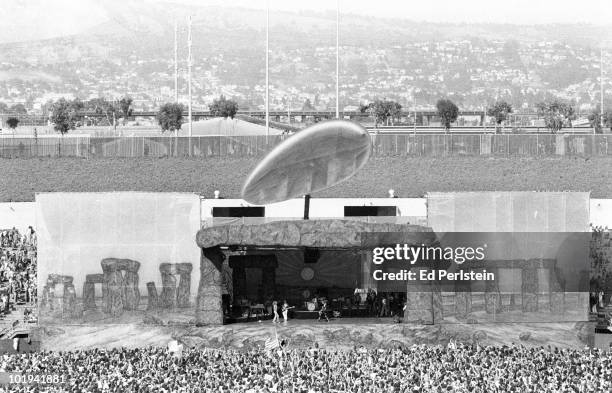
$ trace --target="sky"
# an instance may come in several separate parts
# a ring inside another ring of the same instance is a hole
[[[599,25],[612,25],[612,2],[608,0],[507,0],[503,1],[495,0],[394,0],[339,0],[340,11],[361,15],[396,18],[402,18],[420,21],[472,23],[546,24],[551,23],[587,23]],[[295,12],[303,10],[314,11],[335,10],[336,0],[269,0],[271,10],[279,10]],[[170,0],[187,4],[234,5],[239,7],[265,9],[268,0]]]

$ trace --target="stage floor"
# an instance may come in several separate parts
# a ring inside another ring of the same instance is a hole
[[[594,343],[594,323],[587,322],[565,323],[498,323],[419,325],[394,323],[392,318],[344,318],[323,322],[312,320],[291,320],[286,323],[274,323],[267,321],[203,327],[171,326],[155,326],[140,324],[100,325],[59,325],[39,329],[42,350],[74,350],[88,348],[100,348],[158,346],[165,347],[170,340],[177,339],[188,347],[247,350],[264,347],[266,339],[277,336],[287,340],[289,347],[312,347],[316,342],[321,348],[348,349],[362,345],[370,347],[409,346],[414,344],[445,345],[452,339],[461,342],[478,343],[482,345],[505,345],[518,344],[528,346],[544,346],[549,345],[565,348],[583,348]]]

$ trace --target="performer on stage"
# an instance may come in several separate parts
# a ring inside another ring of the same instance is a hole
[[[322,303],[321,309],[319,310],[319,314],[318,321],[322,321],[321,320],[322,315],[326,320],[328,323],[329,321],[329,319],[327,315],[327,301],[325,298]]]
[[[278,308],[278,304],[276,300],[274,301],[273,302],[273,313],[274,317],[272,322],[274,323],[278,323],[280,318],[279,319]]]
[[[284,323],[287,323],[288,319],[288,311],[290,308],[286,300],[284,300],[284,302],[282,306],[282,313],[283,315]]]

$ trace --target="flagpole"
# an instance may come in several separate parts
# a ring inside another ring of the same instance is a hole
[[[192,138],[192,19],[191,14],[188,18],[188,84],[189,104],[188,108],[189,128],[189,137]]]
[[[339,4],[340,0],[337,0],[336,26],[336,119],[339,119],[339,98],[340,100],[339,93]]]
[[[175,19],[174,34],[174,77],[175,103],[178,103],[178,23]]]
[[[416,136],[416,129],[417,115],[416,96],[413,89],[413,94],[414,112],[414,116],[413,131],[413,135]],[[416,140],[415,141],[416,143]]]
[[[603,131],[604,125],[604,101],[603,80],[603,45],[600,49],[600,126]]]
[[[266,20],[266,52],[265,61],[266,65],[265,76],[265,110],[266,132],[266,145],[268,144],[269,136],[269,0],[267,1]]]

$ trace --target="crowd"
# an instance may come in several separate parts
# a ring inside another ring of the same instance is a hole
[[[180,357],[164,348],[120,349],[93,349],[70,352],[43,352],[3,355],[0,359],[0,371],[26,373],[36,375],[57,375],[63,382],[42,386],[12,384],[12,391],[21,392],[218,392],[445,392],[465,393],[504,392],[609,392],[612,388],[612,353],[596,350],[553,349],[544,347],[528,348],[520,346],[485,347],[470,345],[455,344],[444,347],[438,346],[416,345],[410,348],[378,349],[355,348],[347,351],[322,349],[315,347],[308,349],[274,349],[271,353],[258,350],[247,351],[186,349]]]
[[[36,285],[36,274],[37,270],[36,253],[36,234],[33,228],[29,227],[27,233],[22,235],[18,230],[14,228],[0,231],[0,313],[8,313],[18,302],[35,305],[37,292]]]

